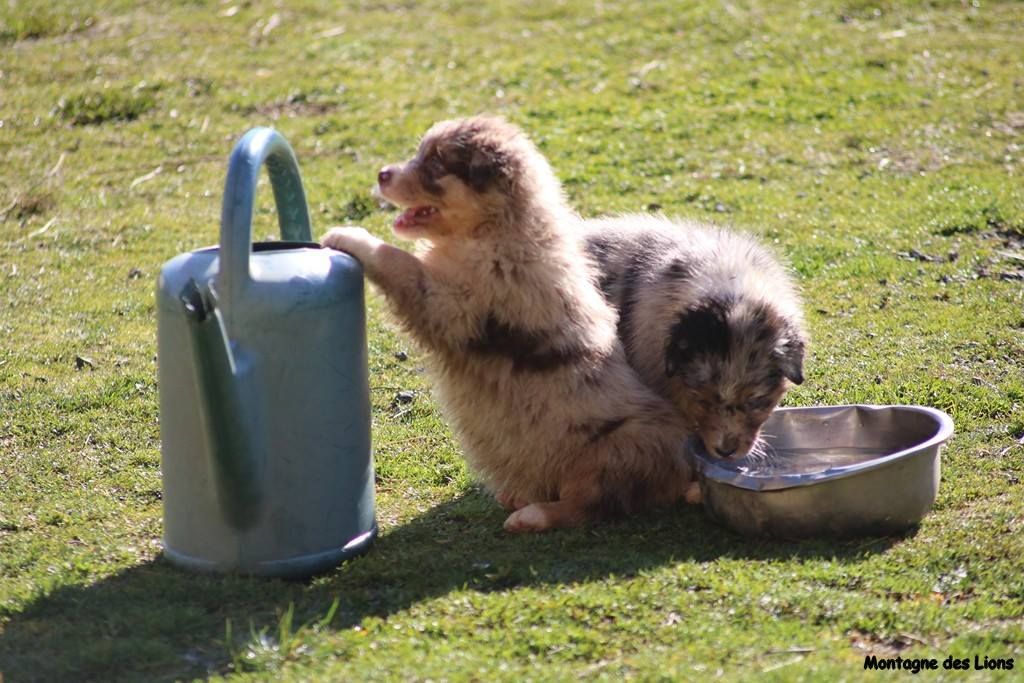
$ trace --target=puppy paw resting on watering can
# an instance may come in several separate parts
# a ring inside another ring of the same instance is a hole
[[[369,547],[376,533],[367,372],[363,278],[360,264],[346,254],[322,248],[312,241],[309,215],[295,156],[285,139],[269,128],[249,130],[231,154],[223,201],[219,245],[177,256],[164,265],[157,285],[160,410],[166,558],[175,564],[194,570],[297,577],[325,570]],[[268,169],[283,241],[252,243],[252,219],[257,182],[263,165]]]

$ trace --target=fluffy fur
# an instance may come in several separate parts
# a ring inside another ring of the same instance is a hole
[[[586,252],[599,264],[598,283],[607,300],[619,310],[618,333],[631,364],[648,386],[671,401],[711,454],[721,457],[737,457],[759,449],[759,430],[791,384],[801,384],[806,337],[798,293],[784,267],[763,247],[749,236],[695,223],[675,222],[652,216],[627,216],[586,221],[583,235]]]
[[[513,533],[568,526],[675,502],[689,490],[692,478],[684,447],[688,435],[683,421],[671,404],[647,387],[630,367],[616,332],[617,314],[594,285],[596,278],[579,240],[578,219],[567,206],[558,183],[545,159],[519,130],[500,119],[479,117],[436,124],[424,137],[414,159],[384,168],[379,175],[379,195],[405,209],[395,222],[396,235],[422,241],[416,256],[388,245],[359,228],[336,228],[323,237],[324,245],[349,252],[362,262],[368,278],[381,289],[403,326],[426,349],[437,396],[460,441],[469,465],[511,513],[504,526]]]

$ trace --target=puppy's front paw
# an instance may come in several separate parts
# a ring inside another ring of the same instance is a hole
[[[321,239],[322,246],[349,253],[362,262],[369,257],[373,250],[381,241],[363,228],[359,227],[337,227],[328,231]]]
[[[518,510],[526,506],[528,503],[517,495],[512,493],[502,492],[495,495],[497,501],[505,510],[512,511]]]
[[[702,492],[698,482],[695,481],[690,483],[685,492],[684,497],[686,503],[696,505],[702,503]]]

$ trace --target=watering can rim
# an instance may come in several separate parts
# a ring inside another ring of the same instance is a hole
[[[320,243],[313,241],[287,240],[265,240],[251,243],[251,253],[294,252],[302,249],[321,250],[325,249]],[[222,249],[219,243],[198,248],[186,254],[207,253],[218,252]]]

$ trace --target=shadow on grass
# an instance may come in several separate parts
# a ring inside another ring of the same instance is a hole
[[[232,649],[255,628],[275,635],[282,616],[292,604],[296,626],[323,618],[336,598],[339,605],[328,628],[347,629],[369,616],[385,617],[422,601],[463,588],[483,592],[629,576],[667,564],[710,561],[720,558],[745,559],[754,562],[787,558],[819,558],[848,563],[889,548],[900,539],[792,543],[745,539],[713,526],[697,508],[680,508],[601,527],[521,537],[510,536],[501,531],[502,512],[484,494],[469,492],[393,529],[386,529],[367,554],[307,582],[192,575],[176,569],[161,559],[137,566],[93,584],[62,587],[35,600],[10,619],[0,637],[0,672],[8,682],[43,680],[156,680],[198,677],[228,670]],[[226,639],[226,621],[233,623],[233,644]]]

